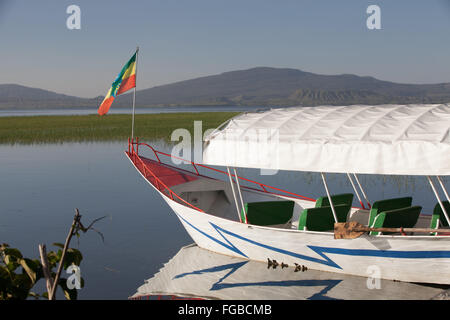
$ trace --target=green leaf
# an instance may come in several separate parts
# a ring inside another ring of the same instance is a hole
[[[9,256],[14,257],[17,259],[22,259],[23,257],[21,253],[18,249],[14,248],[6,248],[3,250],[5,255]]]
[[[10,274],[8,270],[5,266],[0,266],[0,279],[10,279]]]
[[[57,255],[56,253],[58,260],[59,261],[60,261],[62,256],[62,250],[58,250]]]
[[[28,294],[31,289],[33,285],[28,275],[24,274],[17,274],[13,282],[13,286],[11,292],[13,297],[17,299],[21,299],[23,300],[27,298]]]
[[[64,294],[67,300],[77,300],[77,293],[76,289],[72,289],[74,290],[64,290]]]
[[[1,243],[3,244],[0,244],[0,254],[4,255],[2,254],[4,254],[4,250],[9,247],[9,245],[5,243]]]
[[[5,258],[6,265],[7,269],[11,272],[13,272],[17,269],[20,264],[17,262],[15,258],[10,259],[11,256],[6,256],[9,258]]]
[[[41,263],[40,260],[36,259],[30,259],[29,267],[36,273],[36,281],[44,277],[43,268]]]
[[[31,279],[25,274],[16,274],[16,275],[13,280],[13,284],[16,286],[21,287],[31,288]]]
[[[36,281],[37,277],[36,272],[32,269],[36,269],[36,266],[35,266],[33,261],[29,259],[25,258],[20,260],[20,264],[23,268],[31,280],[33,285]]]
[[[74,264],[78,266],[81,264],[82,256],[81,252],[80,251],[76,249],[71,248],[67,250],[64,263],[64,269],[66,269],[72,264]]]
[[[64,245],[60,243],[53,243],[54,246],[59,247],[62,249],[64,248]]]
[[[37,300],[41,297],[40,295],[34,292],[29,292],[29,297],[32,297],[36,299]]]
[[[7,268],[2,266],[0,266],[0,297],[2,296],[6,296],[6,293],[10,291],[11,289],[12,284],[12,280],[9,272]]]
[[[61,277],[58,283],[59,285],[62,289],[64,293],[65,298],[68,300],[77,300],[77,297],[78,293],[76,289],[73,289],[69,290],[67,286],[67,279]]]
[[[54,268],[57,263],[59,260],[57,254],[53,251],[47,253],[47,258],[49,263],[49,267],[50,269]]]

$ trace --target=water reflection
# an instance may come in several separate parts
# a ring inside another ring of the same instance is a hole
[[[275,269],[261,262],[250,261],[218,254],[200,248],[195,245],[190,245],[181,249],[174,257],[167,262],[161,270],[139,287],[131,299],[146,299],[162,295],[174,295],[178,297],[185,297],[211,299],[253,299],[288,300],[297,299],[304,300],[369,299],[373,300],[378,299],[392,300],[397,299],[433,299],[442,293],[444,289],[416,284],[351,276],[313,270],[295,272],[293,266],[283,268],[279,266]]]

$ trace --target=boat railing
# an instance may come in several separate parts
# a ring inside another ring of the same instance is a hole
[[[255,185],[259,186],[259,189],[242,185],[242,187],[247,189],[251,189],[273,195],[284,196],[295,198],[302,200],[312,201],[316,201],[315,199],[304,196],[288,191],[275,187],[264,184],[260,182],[254,181],[250,179],[229,173],[225,171],[202,164],[192,162],[192,161],[175,156],[174,155],[159,151],[153,148],[153,147],[146,143],[139,142],[138,138],[129,140],[129,145],[128,150],[131,154],[131,151],[135,152],[139,159],[139,146],[143,146],[147,147],[152,151],[155,156],[156,160],[160,163],[165,163],[161,160],[160,156],[164,156],[172,159],[176,159],[190,165],[194,168],[195,172],[189,171],[190,173],[195,174],[199,176],[204,176],[199,172],[198,167],[214,171],[218,173],[233,177],[235,180],[237,176],[237,178],[242,181]]]
[[[128,153],[132,161],[138,169],[144,176],[147,180],[149,175],[153,178],[155,182],[155,186],[159,191],[164,192],[168,192],[171,199],[175,201],[181,201],[181,203],[201,212],[205,212],[204,211],[188,202],[182,198],[176,193],[173,191],[160,179],[149,169],[147,167],[143,160],[139,157],[138,152],[138,148],[139,144],[136,142],[136,151],[134,147],[135,144],[131,143],[129,139],[129,144]],[[149,146],[155,153],[155,155],[160,163],[161,162],[157,155],[156,150],[150,146]],[[141,168],[138,168],[140,164]]]

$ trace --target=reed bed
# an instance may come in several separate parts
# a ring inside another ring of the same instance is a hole
[[[131,114],[112,114],[107,116],[89,115],[51,116],[34,116],[0,117],[0,144],[29,144],[75,142],[114,141],[125,141],[131,136]],[[202,130],[216,127],[238,113],[234,112],[202,112],[198,113],[176,113],[154,114],[138,114],[135,118],[135,136],[145,140],[158,139],[169,141],[172,133],[175,129],[181,128],[188,129],[193,135],[194,121],[202,121]]]

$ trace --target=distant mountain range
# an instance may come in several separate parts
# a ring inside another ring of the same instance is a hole
[[[0,84],[0,109],[50,109],[76,107],[94,107],[104,99],[99,97],[91,99],[81,98],[57,93],[41,89],[28,87],[15,84]]]
[[[261,67],[251,69],[235,71],[183,81],[137,91],[137,107],[168,106],[229,106],[233,105],[250,106],[287,106],[302,105],[306,106],[325,105],[367,104],[410,103],[443,103],[450,102],[450,83],[430,84],[403,84],[379,80],[372,77],[363,77],[349,74],[335,75],[321,75],[294,69]],[[87,99],[55,93],[50,91],[11,84],[2,84],[0,88],[0,109],[33,109],[81,107],[97,107],[102,100],[103,96]],[[130,106],[131,98],[130,93],[117,97],[113,106]]]

